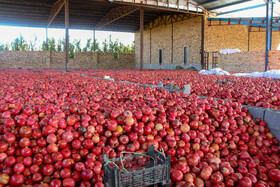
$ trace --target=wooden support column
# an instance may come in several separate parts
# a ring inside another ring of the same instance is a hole
[[[203,69],[204,63],[203,65],[204,57],[204,33],[205,21],[205,17],[203,16],[201,16],[201,22],[202,20],[201,27],[201,66]]]
[[[93,30],[93,52],[96,52],[96,43],[95,30]]]
[[[70,71],[69,70],[69,0],[65,0],[65,22],[66,38],[66,72]]]
[[[46,28],[46,50],[49,51],[48,38],[48,28]]]
[[[171,33],[171,63],[173,63],[173,23],[172,21],[171,26],[172,27],[171,30],[172,28]]]
[[[152,41],[151,30],[153,29],[150,29],[150,62],[151,64],[152,54]]]
[[[142,7],[140,7],[140,70],[143,71],[144,67],[143,60],[144,58],[143,59],[144,55],[143,42],[143,38],[144,22],[144,8]]]
[[[248,28],[248,51],[250,51],[250,25]]]

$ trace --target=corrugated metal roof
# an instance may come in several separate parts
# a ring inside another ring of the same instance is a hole
[[[202,6],[209,11],[217,13],[217,17],[228,17],[226,18],[235,17],[265,17],[266,15],[266,0],[194,0],[197,4]],[[274,0],[275,5],[274,6],[274,17],[276,17],[280,16],[280,6],[279,1]]]
[[[218,13],[218,17],[231,17],[236,14],[239,15],[241,11],[235,12],[232,11],[243,9],[247,9],[241,12],[247,11],[249,7],[256,6],[261,6],[258,8],[265,8],[264,4],[264,0],[189,0],[189,4],[186,0],[127,0],[69,0],[70,14],[70,29],[93,29],[102,18],[111,10],[116,7],[125,6],[119,2],[128,2],[133,5],[134,4],[153,5],[150,7],[145,7],[145,11],[144,22],[145,24],[154,19],[165,14],[175,14],[172,10],[185,11],[187,10],[200,13],[205,9]],[[58,0],[0,0],[0,24],[3,25],[26,26],[41,27],[46,27],[48,18],[51,11],[52,5]],[[102,28],[102,30],[121,31],[133,32],[139,29],[139,11],[136,11]],[[64,7],[62,9],[51,24],[51,27],[56,28],[64,28]],[[265,13],[265,9],[264,11],[257,11]],[[245,17],[243,16],[235,16],[238,17]],[[162,9],[155,9],[160,7]],[[257,10],[253,8],[252,10]]]
[[[0,0],[0,25],[26,26],[35,27],[46,27],[49,15],[51,11],[52,5],[57,1],[55,0]],[[81,29],[92,30],[103,17],[112,9],[118,7],[124,6],[124,5],[103,0],[70,0],[69,5],[70,29]],[[140,15],[139,11],[136,11],[102,28],[102,30],[133,32],[139,29],[139,25]],[[149,8],[145,8],[145,13],[144,22],[145,24],[161,15],[166,14],[173,14],[175,13],[169,10],[164,10]],[[57,16],[56,16],[51,25],[50,28],[64,28],[64,9],[63,7]]]
[[[215,21],[219,21],[223,22],[222,25],[231,24],[240,24],[252,27],[266,28],[266,19],[264,18],[255,17],[253,18],[210,18],[207,20]],[[273,30],[280,30],[280,17],[274,17],[272,21],[272,26]]]

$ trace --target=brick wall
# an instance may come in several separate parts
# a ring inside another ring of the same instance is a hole
[[[233,49],[237,48],[241,50],[242,51],[247,51],[248,49],[248,29],[246,26],[242,25],[235,25],[215,26],[208,26],[208,20],[206,20],[205,25],[205,31],[204,50],[209,52],[216,51],[220,51],[220,50],[228,48]],[[212,24],[218,24],[218,22],[212,21]]]
[[[252,28],[250,33],[247,26],[243,25],[227,25],[227,23],[221,22],[226,26],[208,26],[208,20],[206,20],[205,25],[205,39],[204,44],[205,42],[204,50],[210,52],[215,51],[219,51],[228,48],[233,49],[237,48],[243,51],[264,51],[266,44],[265,39],[266,33],[264,29],[259,30],[258,28]],[[272,50],[276,50],[280,44],[280,31],[273,31],[272,38]],[[211,24],[219,24],[219,21],[212,21]]]
[[[280,51],[270,51],[268,57],[268,69],[280,69]]]
[[[229,54],[225,55],[220,55],[220,61],[218,67],[230,72],[247,72],[264,71],[265,69],[265,52],[263,51],[248,51],[250,52],[245,52]],[[280,51],[271,51],[269,52],[268,65],[268,69],[280,69]]]
[[[250,32],[250,44],[249,49],[250,47],[250,51],[263,51],[265,50],[266,42],[266,34],[265,30],[262,30],[262,32]],[[278,31],[273,31],[272,34],[272,50],[276,50],[280,44],[280,32]]]
[[[50,68],[63,68],[67,67],[65,65],[65,61],[66,57],[65,52],[53,52],[53,50],[50,54]]]
[[[114,57],[114,53],[107,53],[99,52],[97,53],[96,54],[96,58],[95,56],[96,62],[95,67],[99,69],[122,69],[131,68],[135,68],[135,55],[133,54],[124,54],[122,53],[118,54],[117,58]]]
[[[70,68],[93,68],[97,67],[95,65],[96,62],[94,60],[94,54],[90,52],[81,52],[79,53],[75,53],[75,54],[74,58],[70,60]]]
[[[74,58],[70,58],[69,61],[69,67],[72,68],[94,68],[94,57],[93,53],[89,52],[79,52],[74,54]],[[51,68],[65,68],[65,59],[66,57],[65,52],[51,52]]]
[[[159,27],[153,28],[150,30],[144,30],[144,68],[161,69],[169,69],[174,68],[178,65],[184,66],[183,61],[183,52],[184,47],[189,47],[188,64],[184,67],[191,66],[195,66],[200,69],[201,54],[200,56],[201,44],[201,17],[196,17],[186,20],[173,23],[173,64],[171,59],[172,55],[172,24],[163,25]],[[135,49],[136,67],[140,67],[140,34],[138,30],[135,35]],[[159,49],[162,49],[163,53],[163,63],[161,66],[159,63]]]
[[[182,49],[186,46],[189,47],[189,56],[188,63],[191,64],[201,64],[201,32],[202,34],[201,29],[202,21],[201,17],[196,17],[180,22],[174,23],[174,29],[173,27],[174,33],[174,43],[173,47],[174,59],[174,63],[183,63],[183,54],[184,50]]]
[[[65,52],[57,52],[35,51],[31,52],[27,51],[0,51],[0,68],[4,69],[5,68],[19,68],[26,69],[47,68],[65,68]],[[103,69],[116,68],[135,68],[135,54],[119,54],[118,58],[114,58],[114,53],[103,53],[99,52],[95,53],[87,52],[81,52],[79,53],[75,53],[74,58],[69,58],[69,68],[98,68]]]
[[[34,68],[32,69],[41,68],[49,68],[50,64],[50,52],[36,51],[32,52],[20,51],[0,51],[0,68],[18,68],[29,69]]]
[[[228,48],[232,49],[239,48],[243,53],[237,53],[230,55],[221,55],[219,67],[232,72],[245,72],[264,71],[265,55],[264,51],[266,46],[265,37],[266,33],[264,29],[259,30],[258,28],[251,28],[251,33],[246,25],[228,25],[222,22],[226,26],[208,26],[208,20],[206,20],[205,25],[205,42],[204,49],[206,52],[210,52],[209,57],[209,69],[213,68],[212,67],[212,52],[219,51]],[[280,61],[277,61],[280,52],[275,51],[270,53],[271,69],[279,69]],[[276,50],[280,44],[280,32],[276,31],[273,31],[272,36],[272,50]],[[218,24],[219,22],[212,21],[212,24]]]

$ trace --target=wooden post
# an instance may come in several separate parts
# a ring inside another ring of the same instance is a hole
[[[250,26],[248,26],[248,51],[250,51]]]
[[[143,71],[143,57],[144,53],[143,46],[143,37],[144,21],[144,8],[142,7],[140,7],[140,70]]]
[[[171,25],[172,29],[171,27],[172,30],[171,31],[171,63],[173,63],[173,22],[171,21],[172,22]]]
[[[201,28],[201,64],[203,70],[204,65],[203,60],[204,62],[204,33],[205,21],[205,17],[203,16],[201,16],[201,21],[202,21],[201,25],[202,23]]]
[[[70,71],[69,70],[69,0],[65,0],[65,22],[66,38],[66,72]]]
[[[96,52],[96,41],[95,34],[95,30],[93,30],[93,52]]]
[[[49,51],[48,42],[48,28],[46,28],[46,50]]]
[[[151,58],[152,56],[151,57],[152,53],[152,40],[151,31],[151,27],[150,29],[150,64],[151,62]]]

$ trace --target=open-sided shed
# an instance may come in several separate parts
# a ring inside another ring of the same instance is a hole
[[[194,15],[204,16],[222,14],[227,12],[216,11],[222,8],[244,3],[253,0],[166,0],[85,0],[81,1],[75,0],[0,0],[0,24],[5,25],[26,26],[50,28],[66,28],[66,69],[68,72],[69,52],[69,28],[74,29],[102,30],[134,32],[140,29],[140,43],[141,69],[143,69],[143,35],[144,25],[149,23],[162,15],[175,15],[169,19],[183,19],[182,14],[187,16]],[[267,36],[267,50],[270,50],[271,41],[272,15],[272,0],[266,0],[261,4],[240,9],[234,9],[230,11],[238,11],[246,9],[253,9],[262,6],[267,6],[267,18],[266,25],[268,29]],[[163,22],[168,20],[162,20]]]

